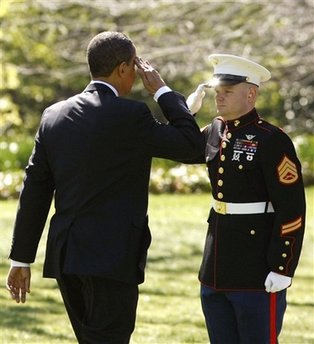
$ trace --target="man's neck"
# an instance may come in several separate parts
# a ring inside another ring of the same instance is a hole
[[[255,107],[250,107],[252,108],[249,108],[242,112],[237,114],[235,114],[219,115],[226,121],[232,121],[238,119],[243,116],[247,114],[253,110],[254,108]]]
[[[91,82],[92,83],[100,83],[104,84],[110,88],[115,94],[117,96],[119,96],[119,93],[115,86],[107,80],[105,80],[101,78],[93,78]]]

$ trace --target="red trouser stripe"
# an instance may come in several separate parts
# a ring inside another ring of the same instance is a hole
[[[270,293],[270,344],[276,344],[277,342],[276,319],[276,298],[277,294],[275,293]]]

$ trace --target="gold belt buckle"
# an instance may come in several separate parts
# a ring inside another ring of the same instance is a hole
[[[226,213],[226,203],[224,202],[215,200],[215,211],[220,214],[225,215]]]

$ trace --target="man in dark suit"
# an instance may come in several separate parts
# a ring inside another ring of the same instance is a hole
[[[79,343],[128,343],[134,328],[138,294],[138,284],[143,282],[147,251],[151,240],[147,217],[148,185],[152,157],[172,159],[194,158],[203,145],[199,129],[187,107],[184,97],[168,88],[157,71],[148,62],[136,57],[136,50],[131,40],[121,33],[113,32],[103,32],[94,37],[88,46],[87,55],[92,81],[83,92],[51,106],[44,111],[35,140],[35,146],[27,167],[15,223],[10,257],[12,262],[7,281],[7,287],[16,302],[25,302],[27,293],[30,289],[30,263],[34,262],[38,245],[53,197],[55,212],[50,223],[44,268],[44,277],[56,278],[72,325]],[[137,101],[121,98],[130,92],[136,76],[136,66],[146,89],[154,95],[169,123],[163,124],[156,121],[145,104]]]
[[[212,188],[213,201],[208,220],[208,229],[199,277],[201,284],[201,301],[211,344],[277,344],[286,308],[286,289],[290,286],[300,257],[305,225],[305,197],[300,163],[291,139],[280,129],[261,118],[255,108],[259,85],[271,78],[270,72],[262,66],[242,57],[225,54],[211,54],[209,58],[214,68],[214,78],[206,85],[200,85],[187,101],[192,113],[197,112],[201,105],[205,87],[212,87],[216,94],[215,99],[218,117],[203,131],[206,143],[199,161],[206,163]]]

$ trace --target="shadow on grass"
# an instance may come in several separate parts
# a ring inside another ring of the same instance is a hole
[[[179,273],[192,273],[199,268],[199,266],[203,252],[199,248],[195,246],[196,247],[190,247],[188,252],[178,253],[180,252],[168,252],[165,254],[153,255],[149,256],[147,263],[150,269],[156,271],[160,271],[172,273],[172,272]]]
[[[45,338],[50,338],[54,340],[65,340],[70,338],[66,335],[53,333],[45,330],[43,325],[45,324],[44,319],[48,312],[51,313],[50,304],[49,305],[49,312],[47,307],[34,307],[23,305],[17,305],[13,304],[12,306],[6,306],[0,309],[0,326],[3,330],[6,328],[17,332],[23,330],[24,332],[26,331],[33,336],[41,336]]]
[[[289,301],[289,305],[291,306],[300,307],[309,307],[314,308],[314,302],[293,302]]]
[[[10,337],[10,333],[18,333],[20,332],[27,333],[27,338],[31,338],[32,341],[40,343],[51,343],[57,340],[59,342],[71,339],[66,333],[57,333],[52,328],[57,328],[55,322],[60,316],[66,313],[58,288],[55,283],[48,282],[47,280],[40,279],[33,284],[37,285],[27,297],[27,302],[24,304],[17,304],[10,296],[5,287],[5,281],[1,277],[0,298],[0,325],[2,336],[8,336],[6,343],[12,343],[14,339]],[[1,273],[8,268],[1,264],[0,269]]]
[[[181,328],[185,325],[189,328],[192,324],[194,328],[199,329],[205,330],[205,323],[203,319],[204,318],[193,320],[193,321],[188,317],[187,316],[184,320],[181,316],[180,318],[176,317],[174,312],[173,316],[164,317],[164,316],[157,317],[157,316],[150,318],[145,319],[145,323],[147,324],[162,325],[173,327],[177,326]],[[182,343],[174,342],[174,344],[184,344]],[[157,343],[160,344],[167,344],[163,342],[161,343]]]

